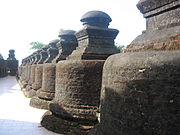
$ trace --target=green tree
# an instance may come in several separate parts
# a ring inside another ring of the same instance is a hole
[[[60,33],[64,32],[65,30],[64,29],[60,29],[59,32]]]
[[[41,48],[45,45],[43,43],[36,41],[38,42],[32,42],[30,43],[31,47],[30,49],[32,50],[36,50]]]
[[[117,49],[121,50],[120,51],[120,52],[126,47],[124,45],[118,44],[116,43],[115,45]]]

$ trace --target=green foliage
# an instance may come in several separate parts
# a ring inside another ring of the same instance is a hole
[[[25,96],[27,98],[31,98],[29,96]]]
[[[41,49],[44,45],[43,43],[39,42],[32,42],[30,43],[31,47],[30,49],[33,50]]]
[[[116,48],[120,50],[121,51],[126,47],[124,45],[116,44],[116,46],[115,44]]]
[[[59,32],[60,33],[66,31],[64,29],[60,29]]]

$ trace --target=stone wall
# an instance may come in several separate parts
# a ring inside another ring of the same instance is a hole
[[[146,19],[146,30],[134,40],[133,40],[131,44],[126,47],[128,48],[124,51],[126,52],[130,52],[146,50],[180,50],[180,1],[178,0],[162,0],[158,1],[154,0],[142,0],[136,5],[143,14]]]

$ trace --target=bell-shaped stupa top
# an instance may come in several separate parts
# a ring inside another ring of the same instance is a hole
[[[109,24],[112,20],[110,16],[104,12],[100,11],[92,10],[94,11],[90,11],[84,14],[81,19],[80,21],[83,22],[83,25],[90,26],[94,26],[104,28],[108,28]]]

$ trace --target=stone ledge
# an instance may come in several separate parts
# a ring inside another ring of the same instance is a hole
[[[35,108],[48,110],[49,108],[49,103],[50,105],[51,101],[44,100],[37,97],[33,97],[30,101],[30,106],[34,107]]]
[[[148,12],[144,14],[144,17],[147,18],[153,16],[157,14],[159,14],[165,11],[172,10],[176,9],[174,8],[179,8],[180,6],[180,1],[175,1],[167,5],[165,5],[163,6]]]
[[[93,128],[94,124],[90,123],[91,124],[80,124],[80,123],[67,120],[59,118],[54,115],[49,111],[47,111],[44,115],[41,122],[41,125],[47,129],[54,132],[68,135],[87,135],[90,129]]]

